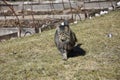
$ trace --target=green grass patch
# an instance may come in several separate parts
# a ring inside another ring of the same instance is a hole
[[[78,43],[82,44],[80,48],[84,50],[87,53],[83,56],[78,56],[69,58],[67,61],[63,61],[60,55],[59,56],[59,52],[55,46],[54,41],[54,36],[55,30],[45,31],[43,33],[30,36],[7,41],[5,42],[1,42],[0,45],[0,80],[119,80],[120,78],[120,11],[115,11],[100,17],[93,18],[89,20],[82,21],[77,24],[72,24],[71,27],[72,29],[75,33],[78,39]],[[108,34],[112,34],[112,38],[108,37]]]

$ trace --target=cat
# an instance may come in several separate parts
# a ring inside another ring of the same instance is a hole
[[[54,41],[56,46],[60,52],[63,58],[63,60],[67,60],[69,58],[67,56],[69,53],[70,52],[74,49],[73,48],[75,45],[77,41],[77,39],[75,33],[70,29],[68,21],[65,20],[65,21],[60,24],[56,29],[56,31],[54,37]]]

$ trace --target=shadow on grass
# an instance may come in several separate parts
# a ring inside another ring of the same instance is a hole
[[[68,58],[76,57],[80,56],[84,56],[86,53],[86,51],[79,47],[83,44],[79,44],[75,46],[72,51],[68,54]]]

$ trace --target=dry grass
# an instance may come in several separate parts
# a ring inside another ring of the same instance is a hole
[[[93,18],[92,20],[88,20],[80,22],[77,24],[71,25],[71,27],[76,34],[79,43],[81,43],[81,49],[85,51],[86,52],[84,56],[78,56],[69,58],[67,61],[63,61],[58,53],[59,53],[54,44],[54,43],[53,39],[55,30],[46,31],[41,34],[38,34],[31,36],[18,39],[10,40],[5,42],[1,42],[0,45],[0,80],[119,80],[120,78],[120,11],[115,11],[108,14],[106,15],[101,17]],[[112,36],[110,39],[107,35],[111,32]]]

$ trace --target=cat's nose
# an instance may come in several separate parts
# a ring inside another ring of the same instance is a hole
[[[63,42],[66,40],[62,39],[60,40]]]

